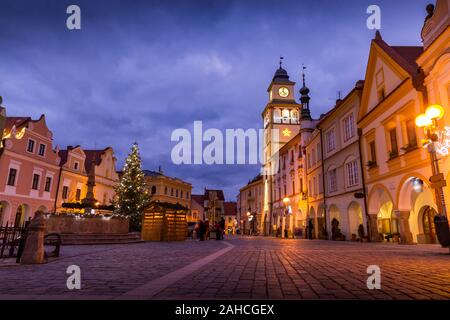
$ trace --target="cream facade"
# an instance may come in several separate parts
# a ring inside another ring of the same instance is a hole
[[[363,139],[363,157],[366,168],[365,172],[372,240],[377,241],[390,241],[396,234],[402,243],[436,243],[436,235],[434,230],[433,219],[439,210],[435,198],[435,190],[431,188],[429,178],[433,175],[427,150],[421,146],[421,141],[426,138],[423,130],[416,127],[414,120],[416,116],[424,112],[430,104],[441,104],[446,111],[445,117],[438,123],[442,129],[449,125],[450,55],[449,0],[437,1],[436,10],[427,18],[422,33],[423,47],[401,47],[391,46],[384,42],[379,32],[372,42],[366,74],[366,83],[363,93],[358,125],[362,129]],[[450,162],[447,156],[441,155],[439,164],[448,182]],[[424,184],[423,191],[413,187],[418,182]],[[446,202],[450,201],[448,185],[446,190]]]
[[[152,197],[152,201],[156,201],[182,205],[190,210],[191,206],[191,199],[192,185],[189,183],[177,178],[174,178],[164,175],[162,171],[156,171],[144,170],[145,177],[148,188],[150,193]]]
[[[332,222],[335,218],[339,223],[340,232],[344,235],[347,240],[356,240],[367,235],[367,226],[366,205],[364,199],[364,191],[359,144],[359,137],[357,127],[357,121],[364,82],[358,81],[354,89],[342,100],[338,100],[336,106],[317,124],[323,143],[322,151],[323,155],[322,167],[324,180],[318,182],[323,184],[323,208],[325,208],[326,238],[332,238]],[[359,234],[360,226],[364,227],[364,235]]]
[[[255,232],[259,234],[266,234],[268,226],[264,224],[267,219],[264,219],[264,200],[263,193],[264,189],[263,178],[262,176],[257,176],[244,187],[240,191],[238,198],[238,204],[239,211],[237,219],[242,232],[247,232],[251,227],[255,227]]]
[[[60,150],[59,155],[61,159],[61,166],[57,198],[55,202],[57,212],[62,212],[66,211],[62,206],[63,203],[80,203],[86,197],[88,177],[93,171],[95,176],[94,197],[101,205],[110,205],[115,197],[115,188],[119,180],[119,177],[116,170],[116,160],[113,149],[109,147],[102,150],[85,150],[80,146],[68,146],[66,150]]]

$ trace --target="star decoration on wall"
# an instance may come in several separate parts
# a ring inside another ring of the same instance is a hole
[[[288,129],[287,128],[282,132],[284,136],[285,137],[291,137],[292,132]]]

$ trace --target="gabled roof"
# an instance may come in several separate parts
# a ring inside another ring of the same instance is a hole
[[[235,202],[224,202],[224,214],[227,216],[236,216],[237,214],[237,203]]]
[[[417,73],[418,67],[416,60],[424,51],[423,47],[419,46],[389,46],[380,36],[373,40],[383,51],[384,51],[400,66],[412,76],[413,76]]]
[[[78,145],[74,147],[70,146],[68,146],[66,150],[59,150],[58,154],[61,160],[60,165],[61,166],[62,166],[67,162],[68,158],[69,151],[80,147],[80,145]]]
[[[203,207],[204,203],[204,195],[196,195],[192,194],[191,196],[191,200],[196,202],[197,203],[201,206]]]
[[[5,129],[8,133],[12,128],[14,126],[18,129],[28,124],[28,122],[32,120],[31,117],[6,117],[5,128]]]

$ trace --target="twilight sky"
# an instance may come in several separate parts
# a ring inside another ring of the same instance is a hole
[[[382,35],[387,42],[394,45],[420,45],[420,31],[426,14],[425,7],[431,0],[334,0],[236,1],[232,0],[138,1],[112,0],[108,1],[56,0],[1,0],[0,5],[0,91],[9,116],[31,116],[35,118],[44,113],[58,145],[64,148],[68,145],[81,145],[87,149],[111,146],[116,150],[120,169],[132,142],[139,141],[145,168],[156,170],[160,164],[166,174],[184,179],[193,184],[194,192],[202,192],[204,187],[225,189],[227,199],[234,200],[239,189],[258,173],[258,166],[208,166],[204,165],[174,166],[169,155],[174,144],[170,139],[172,131],[177,128],[192,129],[194,120],[202,120],[204,129],[261,128],[261,113],[268,99],[266,90],[278,65],[279,55],[285,57],[284,65],[293,81],[299,82],[302,62],[307,66],[307,81],[311,91],[313,116],[317,117],[332,107],[339,90],[345,95],[358,79],[363,79],[370,45],[375,31],[366,29],[367,7],[372,4],[380,5],[382,12]],[[69,31],[66,27],[66,8],[71,4],[80,5],[82,13],[82,31]]]

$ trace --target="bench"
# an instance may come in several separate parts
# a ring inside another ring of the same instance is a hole
[[[53,246],[54,250],[53,251],[49,253],[45,252],[45,256],[46,258],[53,257],[59,257],[60,253],[60,249],[62,241],[61,239],[61,235],[57,233],[53,233],[46,235],[44,238],[44,245],[47,246]]]

